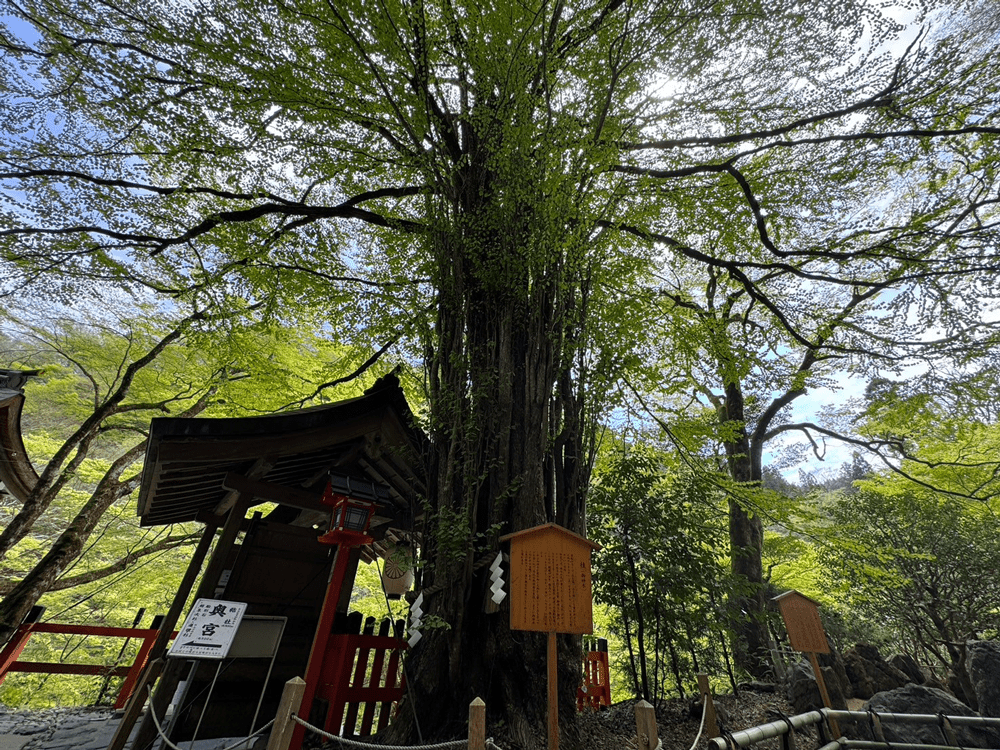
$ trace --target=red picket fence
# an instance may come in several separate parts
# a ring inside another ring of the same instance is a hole
[[[323,730],[336,734],[342,733],[344,737],[357,736],[368,736],[388,725],[395,704],[402,698],[404,687],[401,658],[407,642],[403,639],[404,620],[391,621],[384,618],[375,634],[375,618],[369,616],[361,629],[361,613],[352,613],[347,620],[349,633],[331,634],[316,697],[329,703]]]
[[[133,691],[159,631],[156,618],[152,628],[146,629],[46,623],[37,623],[45,609],[41,607],[35,607],[15,633],[4,649],[0,653],[0,684],[10,672],[64,674],[125,677],[115,703],[116,710],[124,707]],[[142,643],[131,666],[34,662],[27,662],[18,660],[31,637],[37,634],[60,634],[119,637],[129,639],[141,639]]]
[[[597,710],[611,705],[610,678],[607,640],[602,638],[593,643],[591,639],[585,639],[584,647],[589,650],[584,652],[583,667],[583,677],[582,684],[577,693],[577,708],[579,712],[587,708]]]

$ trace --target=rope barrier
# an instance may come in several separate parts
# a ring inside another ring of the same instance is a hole
[[[160,723],[153,709],[152,700],[150,700],[148,709],[155,728],[160,737],[171,750],[183,750],[172,742],[168,738],[163,731]],[[248,736],[231,745],[218,749],[221,750],[234,750],[250,740],[260,735],[274,724],[274,718],[272,720]],[[147,692],[151,699],[152,693],[151,687],[147,685]]]
[[[696,736],[690,750],[695,750],[703,732],[707,713],[708,700],[703,700],[703,708],[700,725]],[[662,746],[662,738],[658,742],[657,750],[659,750]]]
[[[372,748],[392,748],[392,750],[449,750],[467,747],[467,740],[457,740],[443,743],[409,746],[381,745],[373,743],[360,742],[329,733],[311,724],[292,713],[291,715],[292,720],[309,730],[325,738],[339,742],[349,747],[365,748],[370,750]],[[492,738],[486,741],[488,746],[492,743]]]

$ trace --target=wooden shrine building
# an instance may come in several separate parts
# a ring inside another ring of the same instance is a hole
[[[350,550],[349,565],[336,613],[346,617],[357,564],[384,555],[393,544],[412,544],[419,497],[425,492],[422,466],[426,437],[412,423],[412,415],[395,375],[387,375],[359,398],[290,412],[246,418],[159,418],[152,421],[138,504],[143,527],[197,521],[207,526],[176,597],[165,627],[173,628],[207,556],[208,560],[194,596],[247,602],[247,615],[287,617],[273,665],[266,659],[233,659],[217,672],[217,663],[167,658],[151,705],[161,718],[176,694],[178,703],[170,729],[171,740],[243,736],[249,731],[265,679],[268,686],[258,711],[261,717],[274,717],[284,682],[305,673],[337,547],[317,541],[330,525],[331,508],[320,501],[329,482],[337,492],[374,499],[375,508],[367,534],[373,541]],[[147,716],[133,747],[146,748],[154,732]],[[211,693],[211,711],[203,711],[207,694]],[[165,640],[150,659],[163,655]],[[210,557],[207,550],[221,528]]]

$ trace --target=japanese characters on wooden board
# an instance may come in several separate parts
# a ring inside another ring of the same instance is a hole
[[[819,614],[819,603],[796,591],[792,590],[773,598],[778,604],[785,624],[791,649],[803,653],[829,653],[830,650]]]
[[[516,630],[580,634],[593,632],[593,622],[591,576],[591,552],[600,546],[556,524],[546,524],[504,536],[501,541],[510,541],[510,628]]]

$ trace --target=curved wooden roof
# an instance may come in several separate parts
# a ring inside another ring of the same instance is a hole
[[[220,515],[232,507],[240,493],[303,511],[314,511],[328,515],[329,509],[318,502],[330,474],[375,486],[379,498],[372,530],[378,539],[377,526],[410,529],[418,497],[424,493],[423,454],[427,437],[412,423],[412,415],[396,376],[384,376],[361,397],[307,409],[257,417],[231,418],[153,418],[137,507],[143,527],[196,520],[205,514]]]
[[[23,502],[34,487],[38,480],[38,476],[26,452],[21,432],[21,414],[24,401],[23,386],[30,377],[40,374],[39,370],[25,371],[0,369],[0,495],[9,494]]]

